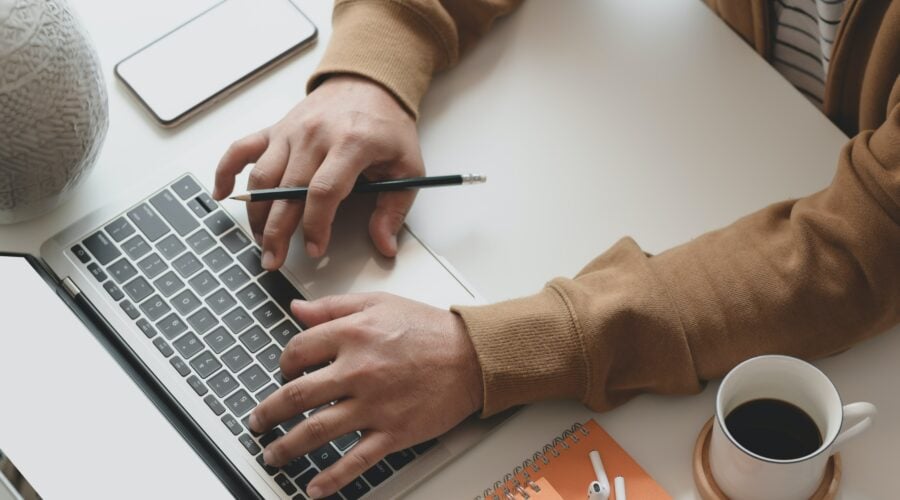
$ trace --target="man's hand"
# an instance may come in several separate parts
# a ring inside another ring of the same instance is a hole
[[[309,186],[310,191],[305,203],[300,200],[247,203],[248,217],[254,235],[263,247],[262,266],[270,271],[279,268],[285,260],[290,238],[302,220],[307,253],[314,258],[323,255],[327,248],[337,207],[349,193],[361,174],[371,180],[423,176],[424,172],[415,121],[389,92],[370,80],[352,76],[333,76],[323,83],[276,124],[233,143],[218,164],[213,198],[220,200],[232,193],[235,177],[247,164],[256,162],[248,182],[248,189]],[[397,251],[396,237],[415,198],[415,191],[380,193],[368,227],[375,246],[383,255],[393,257]]]
[[[388,294],[361,294],[329,297],[312,302],[294,301],[292,313],[309,328],[292,338],[283,352],[281,366],[283,376],[290,381],[260,404],[250,416],[250,427],[260,434],[306,410],[324,407],[296,425],[290,432],[267,446],[263,458],[271,466],[283,466],[292,459],[317,449],[335,438],[357,430],[362,430],[362,438],[343,458],[317,475],[307,489],[313,499],[330,495],[373,466],[387,454],[420,443],[447,431],[481,408],[483,393],[481,369],[462,320],[451,312]],[[306,370],[334,360],[331,364],[304,374]]]

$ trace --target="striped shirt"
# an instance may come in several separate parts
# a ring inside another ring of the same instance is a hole
[[[824,97],[825,82],[837,29],[845,7],[846,0],[772,0],[775,21],[773,66],[792,84],[812,102],[821,109]]]

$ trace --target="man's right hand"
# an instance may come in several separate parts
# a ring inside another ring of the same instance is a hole
[[[262,267],[271,270],[279,268],[285,260],[291,236],[302,221],[307,253],[314,258],[325,254],[330,239],[331,227],[338,205],[350,193],[360,174],[371,180],[415,177],[424,175],[424,166],[419,146],[415,120],[386,89],[368,79],[347,75],[328,78],[276,124],[233,143],[218,164],[213,198],[220,200],[232,193],[235,177],[248,163],[255,163],[248,182],[248,189],[310,186],[306,202],[295,200],[247,203],[248,217],[254,235],[263,247]],[[415,198],[415,191],[380,193],[370,220],[369,231],[374,244],[383,255],[391,257],[397,253],[397,235]]]

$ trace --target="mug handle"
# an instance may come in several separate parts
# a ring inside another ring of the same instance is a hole
[[[833,450],[836,451],[846,442],[864,432],[867,428],[871,426],[874,417],[877,413],[877,409],[873,404],[866,402],[857,402],[848,404],[843,407],[843,419],[845,423],[852,421],[856,421],[856,423],[838,435],[834,443]]]

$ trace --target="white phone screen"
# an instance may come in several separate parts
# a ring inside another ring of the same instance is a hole
[[[163,124],[172,124],[206,102],[248,79],[264,66],[281,58],[315,38],[317,29],[290,0],[225,0],[122,61],[116,66],[116,73]]]

